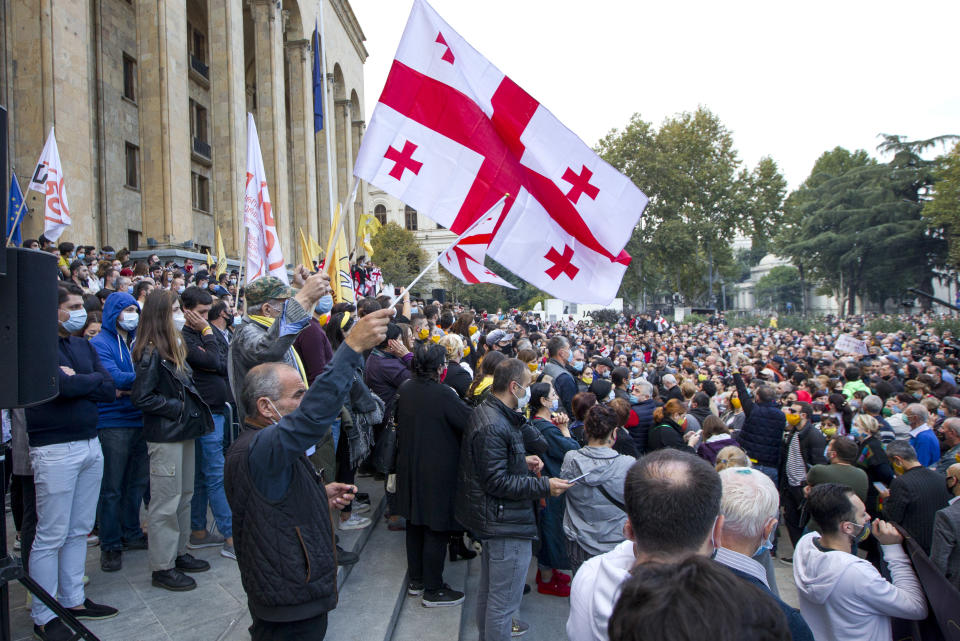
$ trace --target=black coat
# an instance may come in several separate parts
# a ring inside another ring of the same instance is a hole
[[[538,478],[530,474],[525,458],[526,452],[522,427],[525,421],[520,413],[511,409],[491,394],[471,415],[461,449],[459,473],[457,487],[456,520],[479,538],[505,537],[529,539],[536,539],[538,530],[535,515],[535,500],[549,496],[549,480],[545,477]]]
[[[198,392],[191,378],[189,366],[185,364],[185,371],[178,371],[171,363],[161,358],[156,350],[150,350],[136,365],[136,377],[131,390],[131,403],[143,412],[143,438],[149,442],[176,442],[194,439],[214,431],[214,426],[211,411]]]
[[[447,368],[447,372],[443,382],[455,390],[461,399],[465,399],[467,391],[472,381],[470,374],[457,362],[449,362]]]
[[[688,445],[684,441],[682,428],[671,419],[665,417],[663,420],[650,429],[647,444],[646,451],[651,452],[665,448],[672,448],[687,451],[695,454],[695,450]]]
[[[440,532],[461,529],[454,519],[454,510],[461,439],[471,413],[471,408],[448,386],[432,380],[418,378],[405,382],[398,391],[396,411],[398,451],[397,466],[397,512],[413,523]]]

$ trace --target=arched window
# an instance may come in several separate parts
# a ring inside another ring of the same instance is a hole
[[[418,231],[418,224],[417,211],[409,206],[405,206],[405,226],[407,230],[412,231]]]
[[[386,208],[383,204],[379,204],[375,206],[374,213],[375,217],[381,225],[385,225],[387,221],[386,212]]]

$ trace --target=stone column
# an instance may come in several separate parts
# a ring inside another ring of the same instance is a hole
[[[226,253],[230,258],[240,257],[242,242],[242,208],[245,180],[246,152],[246,109],[244,68],[243,15],[242,7],[229,0],[207,0],[209,50],[214,53],[210,57],[212,158],[213,162],[211,186],[212,210],[216,226],[220,231]]]
[[[138,0],[136,9],[139,50],[138,64],[140,88],[138,102],[140,110],[141,188],[144,238],[154,238],[160,245],[174,245],[193,239],[193,227],[191,177],[191,144],[189,126],[189,107],[186,10],[184,3],[161,0]]]
[[[60,240],[83,244],[100,244],[96,206],[96,175],[93,169],[97,139],[91,124],[96,118],[92,93],[97,84],[92,71],[94,67],[93,52],[89,44],[93,37],[88,3],[55,3],[50,0],[11,0],[7,5],[9,71],[8,109],[11,163],[20,180],[22,188],[26,189],[51,127],[54,127],[63,169],[72,225],[63,232]],[[43,230],[44,194],[26,192],[27,209],[22,220],[22,236],[36,238]]]
[[[253,19],[256,89],[256,111],[255,118],[273,211],[285,263],[296,263],[296,246],[292,241],[287,154],[286,115],[283,46],[284,17],[274,0],[249,0]]]
[[[347,99],[340,99],[335,101],[336,107],[337,125],[338,129],[342,129],[343,133],[337,137],[338,147],[342,144],[342,150],[338,149],[338,165],[337,169],[339,188],[339,201],[342,207],[350,194],[354,161],[352,138],[352,114],[351,101]],[[343,232],[347,240],[348,247],[351,246],[353,236],[356,230],[355,216],[353,211],[346,211],[342,209],[340,214],[346,216],[343,226]]]
[[[292,179],[291,200],[295,235],[298,227],[305,233],[317,238],[318,228],[316,165],[313,120],[312,60],[310,40],[302,39],[287,42],[286,49],[287,64],[289,72],[290,140],[292,166],[290,171]]]

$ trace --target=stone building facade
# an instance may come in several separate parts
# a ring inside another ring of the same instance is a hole
[[[51,126],[55,126],[73,224],[61,238],[76,243],[141,249],[213,250],[215,229],[220,228],[228,256],[237,257],[242,243],[242,213],[246,160],[246,112],[254,114],[282,249],[289,263],[295,258],[298,227],[322,240],[329,236],[331,204],[345,199],[350,189],[354,159],[364,132],[363,65],[366,59],[365,36],[347,0],[4,0],[0,75],[9,117],[9,159],[24,188]],[[326,53],[324,126],[331,131],[314,134],[311,37],[322,10]],[[42,195],[30,192],[22,236],[36,238],[42,231]],[[365,188],[360,190],[354,214],[364,211]],[[346,234],[355,234],[356,217],[347,217]],[[327,163],[327,138],[331,144],[332,168]]]

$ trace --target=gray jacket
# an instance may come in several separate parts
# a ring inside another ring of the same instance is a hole
[[[33,474],[29,453],[29,447],[24,409],[20,408],[9,410],[10,414],[12,435],[12,456],[13,462],[12,473],[21,476],[32,476]]]
[[[566,452],[561,470],[561,477],[569,479],[590,472],[588,476],[578,481],[565,494],[566,507],[563,523],[564,532],[567,538],[575,542],[588,553],[595,555],[606,553],[624,540],[623,527],[627,518],[627,514],[602,494],[598,487],[603,487],[609,495],[622,504],[624,500],[624,485],[627,472],[636,461],[633,457],[619,454],[611,448],[586,446],[580,449]]]
[[[237,400],[239,417],[242,424],[245,413],[241,399],[243,382],[248,371],[257,365],[270,362],[282,362],[297,369],[297,364],[292,352],[294,342],[300,332],[309,320],[310,316],[294,298],[288,298],[285,303],[281,317],[274,321],[270,328],[266,328],[248,317],[244,317],[243,323],[237,331],[230,345],[228,356],[228,373],[233,398]]]
[[[951,505],[938,511],[935,516],[933,535],[933,540],[930,557],[933,562],[944,575],[956,588],[960,589],[960,500],[955,499]]]

